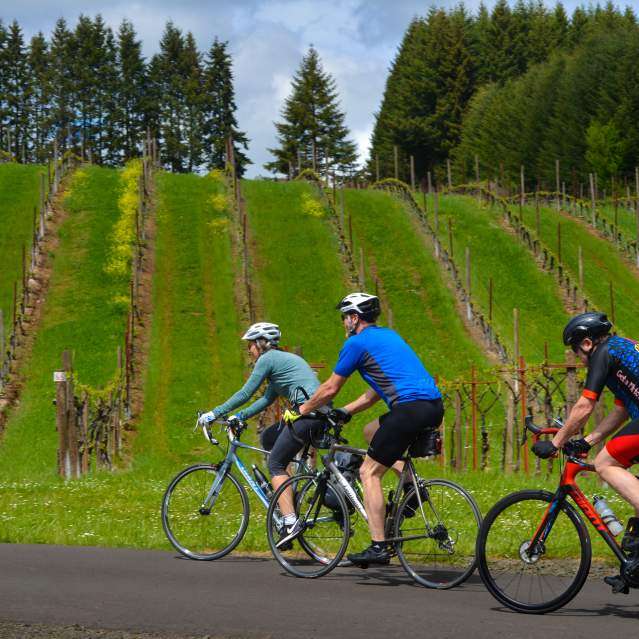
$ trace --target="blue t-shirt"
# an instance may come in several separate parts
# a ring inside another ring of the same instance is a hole
[[[409,345],[392,329],[374,326],[368,326],[358,334],[348,338],[341,350],[334,372],[343,377],[348,377],[357,369],[363,378],[390,407],[397,403],[404,403],[419,400],[432,400],[440,398],[441,394],[433,379]]]

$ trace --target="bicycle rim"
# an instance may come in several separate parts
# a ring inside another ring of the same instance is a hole
[[[477,547],[480,574],[487,588],[499,602],[518,612],[545,613],[553,611],[567,604],[581,589],[587,577],[591,559],[591,547],[588,532],[582,519],[571,505],[564,502],[548,535],[536,552],[530,550],[530,542],[541,524],[553,495],[544,491],[522,491],[507,496],[495,505],[487,515],[478,538]]]
[[[177,475],[170,484],[165,493],[162,504],[162,519],[163,527],[168,539],[176,550],[188,558],[199,560],[213,560],[221,558],[230,552],[238,545],[245,534],[249,519],[249,503],[245,490],[233,475],[227,474],[222,482],[219,493],[213,504],[205,503],[214,481],[218,476],[217,470],[212,465],[198,465],[186,469]]]
[[[323,495],[318,493],[318,475],[296,475],[285,482],[273,496],[267,514],[267,535],[269,544],[274,557],[286,571],[295,576],[305,578],[315,578],[325,575],[338,565],[346,550],[349,538],[349,520],[347,507],[340,493],[335,493],[336,509],[331,509],[324,504]],[[278,508],[277,503],[280,496],[287,488],[292,488],[296,497],[295,501],[296,513],[306,530],[293,540],[291,549],[276,548],[281,530],[273,515]]]
[[[428,588],[447,589],[463,583],[472,573],[476,567],[475,545],[481,521],[480,511],[471,495],[460,486],[450,481],[437,479],[422,482],[422,508],[417,502],[414,488],[407,493],[398,510],[394,533],[395,537],[403,537],[404,541],[396,542],[397,555],[403,567],[414,580]]]

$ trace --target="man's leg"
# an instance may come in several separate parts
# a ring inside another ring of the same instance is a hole
[[[636,552],[639,547],[639,537],[637,533],[637,518],[639,518],[639,480],[604,448],[600,451],[595,460],[595,468],[600,477],[611,486],[627,501],[635,508],[635,517],[630,519],[622,543],[623,549]],[[612,587],[614,593],[620,593],[629,594],[629,586],[620,575],[603,578],[606,583]]]
[[[639,517],[639,480],[617,460],[604,448],[600,451],[595,460],[595,467],[597,472],[603,480],[616,490],[624,499],[632,505],[635,510],[635,516]]]
[[[376,419],[366,425],[363,430],[363,434],[366,441],[370,444],[370,443],[380,426],[378,418]],[[404,462],[398,461],[393,464],[392,469],[398,476],[402,473],[404,466]]]
[[[388,468],[380,463],[374,460],[367,455],[360,469],[360,476],[362,481],[364,492],[364,504],[368,519],[368,524],[373,542],[381,542],[385,540],[384,526],[385,518],[385,501],[381,481]]]

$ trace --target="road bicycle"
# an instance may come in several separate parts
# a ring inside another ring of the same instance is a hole
[[[554,494],[544,490],[526,490],[513,493],[500,500],[486,515],[477,540],[477,555],[480,575],[487,588],[498,601],[515,611],[527,613],[547,613],[559,609],[573,599],[584,585],[590,569],[592,552],[590,536],[584,520],[569,501],[569,496],[603,539],[620,563],[620,572],[630,587],[639,587],[639,562],[625,554],[591,503],[576,484],[577,475],[596,469],[582,458],[563,453],[560,464],[565,457],[558,488]],[[523,446],[526,441],[526,431],[532,432],[535,442],[543,435],[554,435],[563,424],[555,419],[556,427],[538,428],[528,416],[525,426]]]
[[[226,432],[228,447],[223,460],[217,463],[201,463],[185,468],[171,481],[164,494],[161,512],[163,528],[172,546],[184,556],[198,560],[216,560],[230,553],[241,541],[248,527],[250,510],[247,491],[231,470],[235,467],[266,509],[269,505],[272,489],[263,472],[254,464],[251,474],[237,454],[239,450],[250,450],[268,456],[269,452],[261,448],[241,442],[241,436],[247,427],[246,423],[237,419],[221,419],[214,422]],[[310,446],[306,446],[302,452],[292,463],[296,472],[307,472],[311,469],[308,463]],[[213,446],[219,446],[220,442],[213,435],[210,424],[196,424],[194,431],[201,427],[206,440]],[[280,516],[274,512],[275,520]]]
[[[444,589],[459,585],[469,577],[475,568],[475,543],[481,520],[480,511],[471,495],[459,485],[445,479],[422,479],[417,474],[409,451],[403,459],[405,464],[395,489],[390,492],[386,509],[385,536],[406,572],[419,584],[432,588]],[[343,564],[343,557],[352,536],[357,513],[365,523],[368,518],[361,500],[361,488],[357,482],[349,481],[334,460],[337,453],[345,453],[364,458],[366,450],[347,446],[337,431],[336,441],[322,458],[324,470],[293,476],[283,484],[274,495],[267,513],[267,536],[273,556],[288,573],[301,578],[316,578],[327,574],[337,566]],[[293,488],[297,516],[302,528],[291,549],[277,547],[282,527],[277,517],[277,500],[286,488]],[[307,551],[307,546],[322,550],[319,563]],[[410,487],[404,488],[406,481]]]

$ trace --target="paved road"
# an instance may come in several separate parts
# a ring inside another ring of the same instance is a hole
[[[450,637],[547,637],[560,632],[563,638],[604,635],[611,637],[636,636],[639,625],[639,592],[635,591],[629,596],[613,595],[606,586],[593,579],[567,609],[545,616],[520,615],[501,609],[476,578],[452,591],[432,591],[412,584],[399,567],[362,571],[354,568],[338,569],[321,580],[302,580],[284,575],[278,565],[270,559],[231,557],[215,562],[193,562],[167,552],[49,546],[0,545],[0,621],[65,626],[76,624],[92,628],[169,633],[173,635],[201,635],[284,638],[317,637],[328,639],[388,638],[400,635]]]

